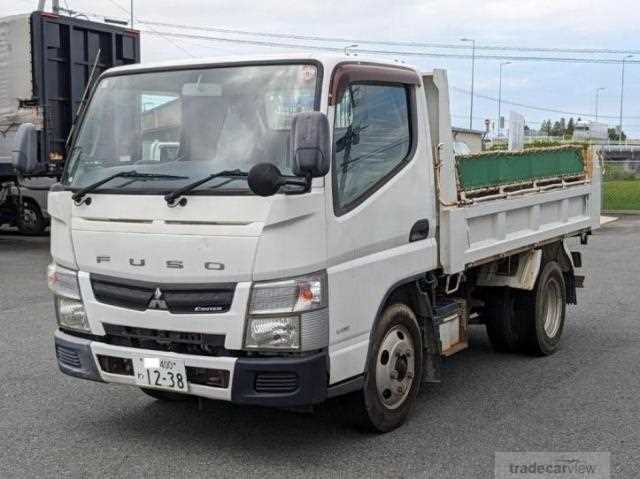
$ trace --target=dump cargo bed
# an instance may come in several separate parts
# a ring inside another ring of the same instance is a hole
[[[467,164],[462,166],[463,175],[458,164],[459,203],[455,205],[441,207],[440,218],[440,261],[445,272],[449,274],[461,272],[468,267],[558,238],[576,235],[599,227],[601,198],[600,183],[600,168],[595,158],[590,166],[579,149],[562,148],[546,152],[536,151],[490,157],[486,155],[480,163],[478,158],[469,160],[471,167]],[[485,158],[487,162],[483,168],[478,168]],[[505,166],[512,158],[517,158],[515,162]],[[496,166],[489,161],[498,161]]]
[[[460,156],[456,156],[456,165],[459,182],[459,189],[467,194],[483,190],[551,180],[570,179],[581,177],[585,174],[585,164],[583,158],[582,148],[577,146],[566,146],[555,148],[543,148],[527,150],[522,152],[500,151]]]

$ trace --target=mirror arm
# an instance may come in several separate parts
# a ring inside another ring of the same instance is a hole
[[[308,172],[304,178],[293,176],[283,176],[281,180],[281,185],[283,186],[287,185],[294,186],[298,186],[302,188],[299,190],[287,192],[287,194],[295,195],[300,194],[308,193],[310,191],[312,183],[312,175]]]

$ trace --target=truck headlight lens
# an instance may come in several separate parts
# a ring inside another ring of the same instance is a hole
[[[278,281],[260,282],[254,284],[252,290],[249,311],[250,315],[267,314],[283,314],[310,311],[326,307],[327,303],[327,283],[326,272],[319,272],[310,275]]]
[[[76,330],[84,332],[90,332],[90,327],[88,323],[84,306],[81,300],[71,299],[59,296],[54,298],[57,319],[59,326],[63,328]]]
[[[75,271],[64,268],[54,263],[48,264],[47,273],[47,279],[49,288],[54,295],[72,299],[80,300],[80,290],[78,282],[77,272]]]
[[[311,319],[321,310],[327,307],[327,277],[326,270],[298,277],[272,281],[257,282],[253,284],[250,296],[246,329],[244,343],[245,349],[262,350],[284,350],[299,351],[304,350],[307,344],[314,348],[316,344],[315,332],[322,334],[325,328],[313,326],[310,330],[310,336],[304,336],[302,329],[304,322]]]
[[[300,348],[300,316],[289,316],[283,317],[261,318],[257,317],[249,318],[245,340],[245,347],[249,349],[281,349],[294,350]]]
[[[48,267],[47,272],[47,277],[49,288],[54,295],[54,302],[57,321],[60,327],[85,332],[90,332],[90,327],[87,318],[85,309],[81,297],[77,272],[60,266],[52,262]]]

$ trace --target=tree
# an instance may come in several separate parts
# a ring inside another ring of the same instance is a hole
[[[622,131],[622,139],[620,139],[620,136],[617,128],[609,128],[608,131],[609,139],[612,141],[625,141],[627,137],[624,131]]]
[[[564,131],[560,122],[561,121],[556,121],[551,129],[551,136],[562,136]]]
[[[546,120],[541,123],[540,133],[545,135],[550,136],[552,128],[551,124],[551,120]]]
[[[575,127],[575,123],[573,117],[571,117],[568,122],[567,125],[566,132],[567,136],[572,137],[574,132]]]

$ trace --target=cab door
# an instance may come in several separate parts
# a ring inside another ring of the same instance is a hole
[[[426,119],[426,106],[419,76],[413,70],[391,66],[387,67],[348,63],[337,65],[331,78],[329,116],[333,124],[333,156],[327,198],[328,275],[329,283],[331,384],[362,374],[364,369],[371,330],[384,298],[396,285],[411,281],[436,267],[437,261],[435,196],[432,158]]]

